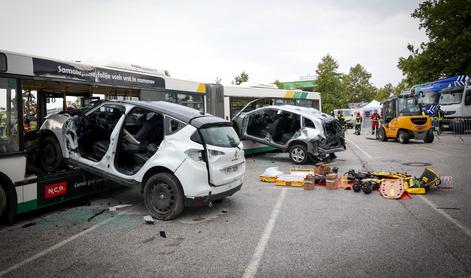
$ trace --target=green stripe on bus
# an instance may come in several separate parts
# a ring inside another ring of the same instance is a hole
[[[304,92],[303,91],[301,98],[302,99],[306,99],[308,95],[308,93]]]
[[[17,209],[17,213],[22,213],[30,211],[35,210],[38,208],[37,199],[33,200],[31,200],[26,202],[20,203],[18,204]]]
[[[295,92],[293,96],[294,97],[292,98],[299,99],[302,93],[300,92]]]
[[[248,155],[261,152],[266,152],[275,150],[276,149],[270,146],[262,146],[264,147],[260,147],[250,148],[244,149],[244,153],[247,155]]]

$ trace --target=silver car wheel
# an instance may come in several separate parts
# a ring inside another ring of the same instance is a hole
[[[296,162],[302,162],[305,158],[305,154],[303,149],[296,147],[291,152],[292,159]]]

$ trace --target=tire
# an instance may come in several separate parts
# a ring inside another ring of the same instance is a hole
[[[361,191],[361,185],[358,183],[354,183],[353,187],[352,185],[352,190],[357,193]]]
[[[402,130],[400,131],[399,131],[397,139],[398,139],[398,141],[402,144],[407,144],[409,141],[409,135],[406,131]]]
[[[3,186],[0,183],[0,219],[4,219],[5,214],[7,206],[7,195],[5,190]]]
[[[40,141],[39,156],[41,166],[46,173],[51,173],[59,169],[63,164],[63,158],[61,148],[59,143],[54,136],[47,136]]]
[[[182,212],[184,208],[184,193],[180,183],[174,175],[169,173],[158,173],[150,177],[146,182],[143,194],[145,205],[150,215],[155,218],[161,220],[170,220],[179,216]]]
[[[298,145],[294,145],[290,148],[289,153],[290,159],[296,164],[305,164],[308,160],[309,156],[308,154],[305,146],[300,144],[296,144]]]
[[[424,140],[425,143],[432,143],[434,140],[434,135],[433,131],[429,130],[426,135],[426,138]]]
[[[381,141],[387,141],[386,133],[383,127],[381,127],[376,133],[376,138]]]

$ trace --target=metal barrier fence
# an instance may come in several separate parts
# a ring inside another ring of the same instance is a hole
[[[449,119],[445,118],[442,122],[438,122],[439,129],[442,131],[450,131],[456,134],[470,134],[471,132],[471,118],[459,117],[455,117],[457,118]]]

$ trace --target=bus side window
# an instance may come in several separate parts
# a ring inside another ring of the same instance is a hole
[[[32,90],[24,90],[23,93],[23,127],[24,133],[25,133],[32,130],[35,130],[40,127],[38,127],[37,116],[38,118],[37,109],[37,92]]]
[[[0,153],[14,152],[19,151],[18,126],[18,117],[16,97],[16,80],[14,79],[0,78]]]

